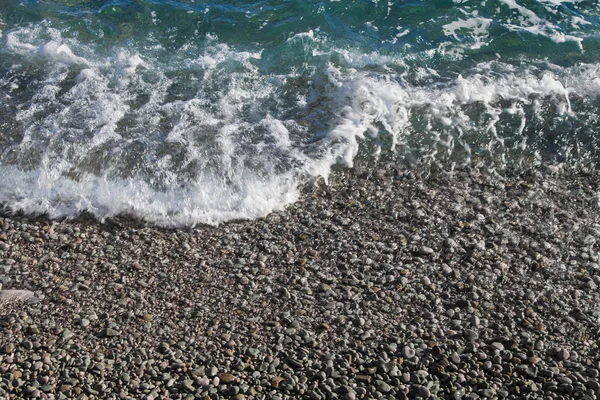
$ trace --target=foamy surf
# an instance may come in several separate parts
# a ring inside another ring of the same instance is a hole
[[[566,63],[560,56],[556,60],[512,54],[521,34],[571,54],[583,54],[587,43],[594,43],[593,9],[570,17],[565,22],[554,14],[567,12],[551,1],[536,9],[508,0],[503,2],[502,13],[493,17],[490,10],[466,3],[446,16],[435,16],[437,40],[429,42],[413,34],[422,26],[414,21],[384,25],[398,11],[391,5],[376,19],[363,20],[360,30],[370,41],[352,45],[336,29],[351,26],[334,17],[328,25],[302,30],[298,24],[284,36],[260,36],[265,43],[229,36],[229,31],[203,33],[184,24],[195,21],[194,13],[210,16],[211,10],[187,10],[180,17],[182,29],[166,29],[160,22],[174,11],[147,12],[148,35],[123,39],[104,26],[104,19],[123,11],[112,3],[87,16],[90,32],[107,38],[98,40],[75,27],[45,18],[30,23],[0,24],[0,98],[0,200],[8,209],[57,217],[74,217],[85,211],[101,219],[125,214],[164,226],[184,226],[260,217],[298,200],[300,187],[316,177],[328,177],[334,165],[352,167],[359,153],[371,158],[390,157],[406,165],[448,170],[465,165],[496,171],[522,163],[561,162],[596,162],[598,155],[598,116],[596,100],[600,90],[599,65],[592,56],[588,62]],[[513,47],[502,53],[496,44],[509,37]],[[258,24],[259,13],[242,21]],[[220,10],[237,17],[237,8]],[[260,22],[261,32],[274,27]],[[320,21],[318,11],[310,21]]]

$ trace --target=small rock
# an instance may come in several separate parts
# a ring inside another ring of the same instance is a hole
[[[210,381],[208,377],[204,376],[206,377],[203,377],[198,380],[198,384],[203,387],[206,387],[210,385]]]
[[[115,337],[120,335],[120,332],[116,330],[113,328],[106,328],[104,332],[104,336],[107,337]]]
[[[559,348],[556,353],[557,357],[560,361],[564,361],[568,360],[570,356],[570,352],[569,351],[565,349]]]
[[[479,336],[474,330],[469,329],[465,329],[464,332],[464,337],[469,341],[473,342],[477,340]]]
[[[556,380],[561,384],[567,384],[569,385],[573,383],[573,382],[569,377],[563,376],[558,376]]]
[[[501,351],[504,350],[504,345],[502,343],[498,342],[494,342],[491,344],[491,348],[495,350]]]
[[[426,246],[422,246],[419,250],[418,253],[421,255],[430,255],[434,253],[434,250],[431,248]]]
[[[389,393],[392,389],[392,387],[388,384],[385,382],[381,380],[377,380],[376,382],[377,388],[380,392],[385,393]]]
[[[194,392],[195,390],[194,386],[193,385],[193,380],[189,379],[187,379],[182,382],[183,388],[187,390],[189,392]]]
[[[286,379],[284,378],[279,376],[275,376],[277,377],[272,378],[271,382],[271,386],[276,389],[278,388],[280,383]]]
[[[418,391],[420,396],[425,399],[429,398],[431,394],[429,389],[425,386],[419,386]]]
[[[415,355],[416,354],[414,349],[408,346],[404,346],[402,353],[405,358],[410,359],[414,357]]]
[[[21,347],[22,347],[26,350],[31,350],[33,349],[33,345],[32,342],[28,341],[25,341],[21,343]]]
[[[219,377],[220,381],[224,383],[229,383],[234,381],[235,380],[235,376],[233,374],[225,373],[224,374],[220,374]]]

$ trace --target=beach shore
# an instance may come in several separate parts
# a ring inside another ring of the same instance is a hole
[[[300,201],[262,219],[176,230],[161,229],[120,218],[101,223],[88,219],[61,221],[6,215],[0,219],[0,276],[3,290],[31,290],[28,300],[0,300],[0,399],[177,399],[230,398],[240,399],[503,398],[596,398],[600,393],[600,353],[598,347],[600,308],[598,245],[600,238],[599,173],[549,168],[494,177],[470,171],[421,179],[408,171],[385,167],[373,172],[338,171],[327,186],[321,182],[306,188]]]

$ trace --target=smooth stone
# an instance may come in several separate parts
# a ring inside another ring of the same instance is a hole
[[[224,374],[220,374],[219,377],[220,381],[224,383],[229,383],[234,381],[235,380],[235,376],[233,374],[225,373]]]
[[[491,348],[495,350],[501,351],[504,350],[504,345],[502,343],[498,342],[494,342],[491,344]]]
[[[479,337],[479,335],[473,330],[469,329],[465,329],[464,331],[464,335],[466,339],[472,342],[476,341]]]
[[[429,398],[431,395],[429,388],[428,388],[425,386],[419,386],[418,391],[420,396],[424,398],[425,399]]]
[[[414,357],[416,353],[414,349],[408,346],[404,346],[402,353],[405,358],[409,359]]]
[[[431,248],[426,246],[422,246],[419,250],[419,254],[422,255],[430,255],[434,253],[434,250]]]
[[[558,349],[557,353],[557,357],[559,360],[564,361],[568,360],[570,356],[570,352],[568,350],[564,349]]]
[[[113,328],[106,328],[105,332],[104,333],[106,337],[115,337],[120,335],[120,332],[116,330]]]
[[[209,386],[211,381],[210,380],[208,377],[204,376],[198,380],[198,384],[204,387],[205,387]]]
[[[384,393],[389,393],[392,389],[392,387],[384,381],[378,380],[376,382],[377,389],[381,392]]]

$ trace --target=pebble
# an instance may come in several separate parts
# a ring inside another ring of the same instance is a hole
[[[428,388],[425,386],[419,386],[418,389],[419,396],[420,396],[425,399],[429,398],[431,395],[429,388]]]
[[[104,335],[107,337],[115,337],[120,335],[120,332],[112,328],[106,328],[104,332]]]
[[[184,389],[188,391],[189,392],[194,392],[195,390],[194,385],[194,381],[190,379],[185,379],[182,383]]]
[[[380,380],[377,380],[376,383],[377,389],[381,392],[385,394],[385,393],[389,393],[392,389],[392,387],[384,381]]]
[[[199,379],[198,382],[199,385],[205,387],[209,386],[211,381],[207,378],[209,377],[203,377]]]
[[[495,350],[502,351],[504,350],[504,345],[502,343],[498,342],[494,342],[491,344],[491,348]]]
[[[408,346],[404,346],[402,352],[403,356],[408,359],[410,359],[414,357],[416,353],[414,349]]]
[[[587,387],[592,390],[596,391],[600,390],[600,383],[594,380],[589,380],[587,383]]]
[[[261,352],[258,349],[254,348],[248,348],[247,350],[247,354],[252,357],[258,356],[257,355]]]
[[[225,374],[220,374],[219,377],[220,382],[227,383],[233,382],[235,380],[235,376],[233,374],[223,373]]]
[[[21,343],[21,347],[26,350],[31,350],[33,349],[33,345],[31,341],[25,341]]]
[[[464,335],[467,340],[473,342],[477,340],[478,340],[479,336],[478,333],[473,330],[469,329],[465,329],[464,331]]]
[[[431,248],[426,246],[422,246],[419,250],[419,254],[424,255],[429,255],[434,254],[434,250]]]
[[[557,356],[558,359],[562,361],[568,360],[570,356],[570,352],[568,350],[559,348],[556,352]]]

